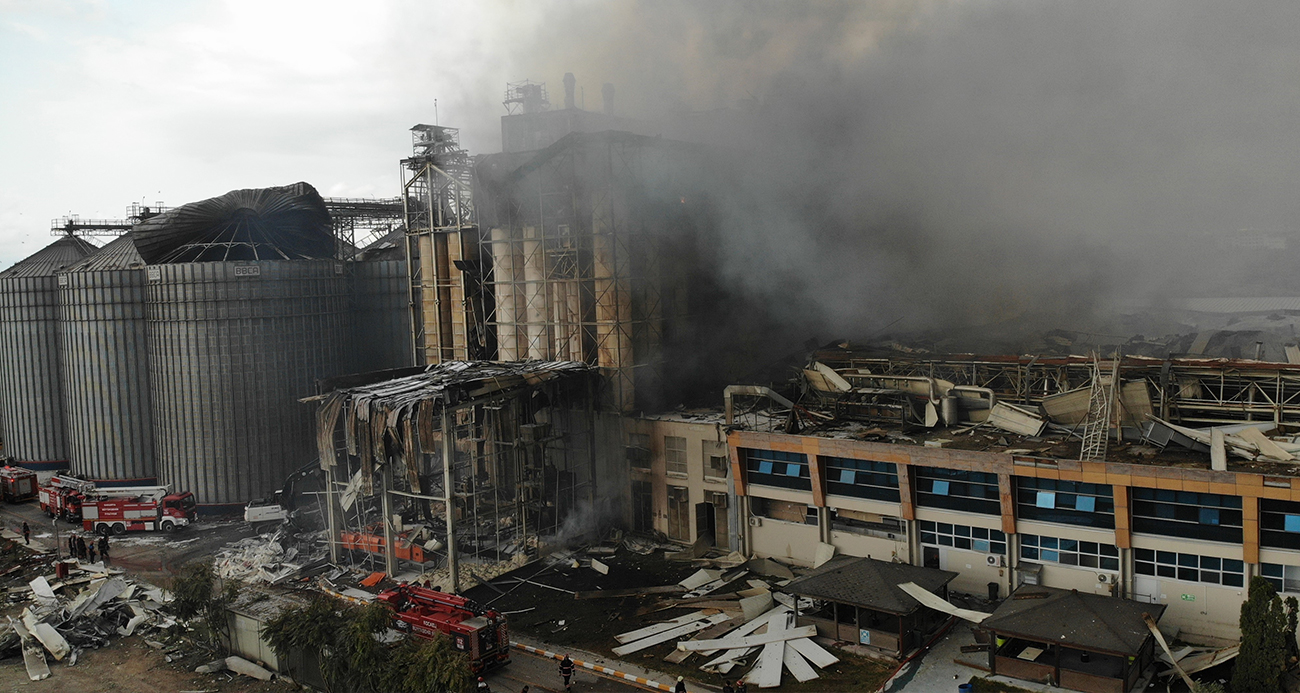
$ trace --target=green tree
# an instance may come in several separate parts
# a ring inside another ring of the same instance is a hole
[[[170,588],[173,598],[169,605],[170,610],[178,617],[197,626],[197,630],[210,649],[225,653],[228,648],[228,633],[229,617],[227,607],[237,598],[238,584],[234,582],[226,582],[223,589],[219,589],[211,562],[199,562],[184,566],[179,574],[170,581]]]
[[[1237,693],[1261,693],[1278,691],[1287,653],[1285,642],[1288,620],[1281,600],[1268,580],[1257,576],[1251,580],[1247,599],[1242,605],[1239,625],[1242,635],[1239,655],[1236,659],[1230,688]]]
[[[467,658],[452,647],[450,639],[444,635],[431,639],[408,637],[393,643],[383,642],[382,636],[392,628],[394,620],[391,610],[379,602],[357,607],[321,596],[305,608],[286,609],[265,624],[262,630],[263,637],[280,658],[289,660],[292,652],[315,652],[322,678],[330,693],[439,693],[468,690],[472,679]]]

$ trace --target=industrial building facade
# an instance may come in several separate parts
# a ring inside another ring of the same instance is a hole
[[[1240,609],[1250,578],[1262,574],[1282,593],[1300,593],[1300,484],[1290,463],[1261,459],[1212,470],[1208,454],[1172,445],[1161,451],[1139,432],[1123,427],[1127,442],[1099,461],[1083,460],[1048,450],[1041,438],[994,431],[1005,439],[976,450],[960,441],[974,425],[911,428],[840,420],[789,434],[789,426],[758,425],[718,413],[634,418],[626,427],[631,484],[630,525],[658,530],[675,540],[689,542],[713,532],[717,545],[810,567],[831,545],[837,553],[954,571],[953,591],[1003,598],[1022,585],[1033,584],[1166,605],[1162,623],[1181,629],[1184,638],[1213,643],[1237,638]],[[1155,408],[1171,418],[1178,415],[1180,393],[1186,418],[1252,418],[1256,427],[1291,421],[1290,396],[1274,397],[1300,366],[1223,361],[1220,377],[1270,380],[1278,387],[1270,403],[1258,391],[1250,398],[1273,413],[1246,414],[1252,406],[1227,404],[1226,390],[1193,392],[1178,363],[1164,368],[1166,381],[1178,383],[1168,398],[1157,392]],[[1123,378],[1123,390],[1131,396],[1145,380]],[[725,439],[728,470],[720,469],[715,458]],[[922,370],[917,364],[898,361],[893,371]],[[1124,376],[1137,376],[1144,364],[1139,360]],[[1199,362],[1201,376],[1209,379],[1211,368]],[[1121,406],[1114,420],[1122,422],[1129,410]],[[722,540],[720,517],[725,517],[728,539]]]

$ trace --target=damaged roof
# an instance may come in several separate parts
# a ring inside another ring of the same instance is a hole
[[[435,451],[438,447],[436,418],[445,410],[464,404],[513,396],[545,383],[584,378],[598,369],[582,362],[529,360],[510,362],[478,361],[454,361],[431,365],[422,369],[404,369],[346,377],[322,383],[324,387],[335,389],[327,394],[306,398],[304,402],[320,401],[317,413],[317,442],[323,467],[336,465],[334,431],[337,421],[342,417],[348,454],[361,456],[364,479],[368,481],[373,451],[382,451],[385,437],[390,437],[409,454],[420,450]]]
[[[1141,603],[1113,597],[1034,585],[1023,585],[1013,593],[980,625],[997,633],[1042,642],[1051,642],[1074,648],[1122,656],[1137,656],[1150,633],[1143,619],[1143,613],[1149,614],[1157,623],[1167,606],[1159,604]]]
[[[937,592],[957,576],[955,572],[865,558],[838,556],[811,573],[790,582],[783,591],[802,596],[847,604],[898,615],[906,615],[921,607],[920,603],[901,589],[898,585],[912,582],[931,592]]]

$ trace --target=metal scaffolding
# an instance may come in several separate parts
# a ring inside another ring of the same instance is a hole
[[[491,231],[482,235],[480,256],[491,261],[482,283],[487,325],[495,336],[498,359],[572,359],[599,366],[607,376],[606,402],[618,411],[636,408],[637,390],[656,391],[662,379],[662,343],[665,322],[674,317],[662,302],[663,286],[675,280],[663,272],[659,262],[667,228],[679,222],[686,202],[672,176],[685,167],[680,146],[625,133],[608,132],[595,134],[570,134],[496,182],[491,194],[484,194]]]
[[[486,579],[538,557],[548,547],[583,538],[595,528],[575,517],[580,505],[591,506],[596,495],[596,444],[592,368],[580,363],[527,361],[514,363],[456,362],[413,371],[391,380],[341,387],[314,399],[318,400],[318,444],[328,481],[332,561],[383,560],[386,573],[397,574],[400,560],[428,574],[432,582],[459,592],[465,573]]]
[[[417,365],[486,358],[490,355],[484,328],[483,295],[480,278],[483,265],[474,196],[474,176],[471,158],[460,145],[458,129],[422,124],[412,128],[413,156],[401,161],[402,199],[404,207],[413,342]]]

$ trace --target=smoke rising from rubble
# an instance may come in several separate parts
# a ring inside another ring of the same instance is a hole
[[[658,2],[564,4],[542,32],[532,76],[554,82],[571,70],[593,98],[602,81],[616,84],[618,114],[661,121],[669,138],[684,111],[732,110],[715,143],[750,151],[742,179],[709,191],[723,232],[723,284],[743,288],[750,306],[762,305],[780,322],[823,337],[868,335],[901,317],[906,328],[985,324],[1019,317],[1047,327],[1077,327],[1115,298],[1200,295],[1296,295],[1290,278],[1296,239],[1285,253],[1234,253],[1214,245],[1244,229],[1293,239],[1300,200],[1293,190],[1300,161],[1300,44],[1300,7],[1292,4],[1147,3],[917,2],[844,3]]]

